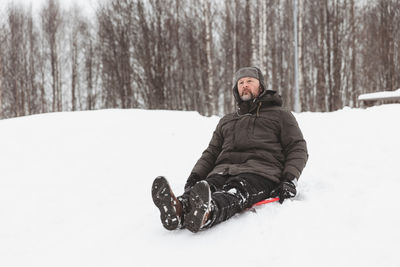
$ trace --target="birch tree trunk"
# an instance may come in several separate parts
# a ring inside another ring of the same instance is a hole
[[[233,47],[232,58],[233,56],[232,63],[233,61],[232,68],[232,73],[235,73],[237,69],[237,28],[237,20],[238,0],[235,0],[234,3],[233,14],[232,18],[233,24]]]
[[[329,10],[329,1],[325,0],[326,23],[326,38],[327,50],[326,54],[327,58],[327,67],[328,89],[328,93],[326,96],[326,106],[327,106],[326,110],[328,111],[332,111],[333,109],[332,101],[333,99],[333,93],[332,86],[333,88],[332,73],[331,69],[332,65],[331,61],[332,55],[332,49],[331,36],[332,32],[331,27],[332,15],[330,11]]]
[[[267,18],[266,14],[267,8],[267,1],[261,0],[260,2],[261,8],[259,9],[261,13],[260,14],[259,16],[260,24],[259,47],[259,54],[260,66],[261,70],[265,73],[267,73],[266,51],[267,41]]]
[[[1,54],[2,44],[1,42],[0,43],[0,119],[3,118],[2,100],[3,89],[2,85],[3,75],[2,58],[4,56]],[[2,39],[1,32],[0,32],[0,42],[1,40],[2,42],[1,37]]]
[[[57,34],[59,30],[60,22],[60,13],[59,5],[53,0],[48,0],[45,5],[41,12],[43,32],[44,32],[46,41],[50,51],[50,56],[51,74],[52,100],[52,112],[59,111],[60,105],[59,100],[60,102],[59,77],[59,71],[57,41],[58,41]]]
[[[71,57],[71,93],[72,111],[76,111],[76,93],[77,89],[78,63],[78,45],[77,36],[78,32],[74,29],[72,30]]]
[[[205,27],[206,33],[205,40],[206,44],[207,64],[207,76],[208,88],[206,97],[206,101],[209,108],[208,107],[207,113],[208,115],[212,115],[215,110],[215,102],[212,96],[213,95],[214,85],[213,75],[214,73],[213,69],[212,56],[212,40],[211,33],[212,35],[211,23],[210,2],[209,0],[205,0],[203,3],[205,22]]]
[[[259,27],[258,23],[259,17],[259,11],[258,13],[257,11],[256,16],[252,16],[252,20],[251,22],[252,26],[251,30],[252,34],[251,42],[252,56],[251,65],[255,66],[259,66],[259,64],[257,56],[258,55],[257,50],[258,52],[257,46],[257,42]],[[257,8],[258,6],[258,1],[256,6]]]
[[[351,86],[350,105],[351,107],[355,107],[357,103],[357,84],[356,63],[357,56],[356,43],[356,38],[355,17],[355,5],[354,0],[351,0],[350,3],[351,7],[350,8],[350,16],[351,38],[351,78],[352,76]]]
[[[306,93],[307,87],[306,89],[304,85],[303,72],[304,67],[302,39],[303,35],[303,0],[297,0],[298,2],[298,44],[297,48],[298,52],[298,59],[299,64],[298,71],[298,86],[300,91],[301,91],[300,95],[301,99],[299,100],[301,104],[303,111],[304,109],[308,110],[309,108],[308,107],[309,101],[304,101],[309,99],[306,97]]]

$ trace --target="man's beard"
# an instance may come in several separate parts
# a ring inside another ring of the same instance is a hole
[[[247,92],[244,94],[243,94],[240,96],[241,100],[246,101],[248,101],[254,99],[254,94],[253,96],[252,92],[249,91]]]

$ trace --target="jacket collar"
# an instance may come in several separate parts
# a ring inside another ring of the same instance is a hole
[[[258,97],[252,100],[246,101],[242,101],[238,103],[238,108],[237,113],[238,115],[253,114],[258,110],[259,110],[261,106],[267,107],[268,106],[277,106],[281,107],[282,105],[282,100],[281,96],[277,93],[277,91],[270,90],[266,90]]]

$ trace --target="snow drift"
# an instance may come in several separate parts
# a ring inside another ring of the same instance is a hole
[[[150,191],[153,179],[159,175],[166,175],[177,194],[181,193],[187,176],[205,148],[218,121],[218,117],[206,118],[192,112],[125,110],[108,110],[88,112],[46,114],[0,121],[0,266],[75,266],[244,266],[360,266],[400,266],[400,260],[397,254],[400,243],[400,206],[397,194],[400,189],[400,182],[398,169],[400,143],[399,104],[375,107],[365,110],[347,109],[331,113],[301,113],[296,116],[308,144],[310,159],[299,182],[299,195],[283,204],[273,203],[258,207],[255,212],[245,212],[211,229],[195,234],[185,230],[168,232],[160,224],[158,211],[152,203]]]

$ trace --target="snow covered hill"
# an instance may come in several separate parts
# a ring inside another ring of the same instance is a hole
[[[161,225],[158,211],[152,203],[150,189],[153,179],[160,174],[168,177],[176,193],[181,193],[184,183],[194,164],[206,147],[218,121],[218,117],[206,118],[192,112],[125,110],[108,110],[89,112],[47,114],[0,121],[0,266],[8,267],[101,266],[289,266],[400,266],[398,251],[400,244],[400,203],[398,195],[400,188],[399,160],[400,138],[400,104],[375,107],[365,110],[347,109],[331,113],[303,113],[296,116],[308,143],[310,159],[299,182],[299,195],[292,201],[287,201],[282,205],[274,203],[259,207],[256,212],[246,212],[209,230],[194,234],[184,230],[168,232]]]

